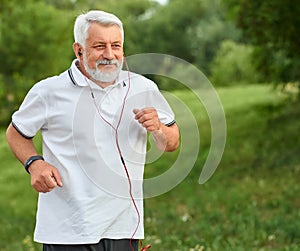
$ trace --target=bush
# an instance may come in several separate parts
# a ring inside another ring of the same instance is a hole
[[[57,74],[69,66],[72,55],[72,18],[71,13],[59,11],[53,7],[42,2],[28,1],[21,5],[12,1],[3,6],[0,10],[1,18],[0,55],[1,60],[0,67],[0,86],[1,90],[0,97],[0,125],[8,125],[12,112],[17,109],[27,92],[35,82],[50,75]]]
[[[260,75],[255,69],[252,62],[252,58],[253,48],[247,45],[238,44],[230,40],[226,40],[221,43],[220,48],[216,56],[210,66],[211,72],[211,82],[216,85],[230,85],[238,83],[256,83],[260,81]]]

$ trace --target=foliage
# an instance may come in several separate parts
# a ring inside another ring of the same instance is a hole
[[[291,0],[275,0],[271,1],[249,0],[244,0],[240,1],[234,0],[225,0],[229,7],[234,8],[237,25],[242,29],[246,40],[256,46],[256,50],[254,56],[257,68],[263,73],[266,80],[280,82],[299,81],[300,77],[299,69],[300,65],[300,5]]]
[[[226,112],[228,129],[227,143],[223,158],[213,177],[202,186],[197,183],[210,142],[208,136],[201,134],[201,145],[198,159],[192,171],[184,181],[171,191],[163,195],[145,200],[145,223],[146,239],[142,242],[146,244],[151,243],[154,250],[194,251],[235,250],[254,250],[295,251],[299,249],[300,238],[299,231],[299,194],[300,190],[299,179],[300,168],[298,155],[300,142],[299,131],[299,119],[300,114],[299,103],[286,104],[286,98],[267,85],[250,85],[221,88],[217,89]],[[1,193],[0,208],[0,251],[38,251],[42,248],[31,240],[34,226],[37,195],[30,186],[29,177],[10,151],[5,141],[4,130],[0,132],[0,157],[2,164],[0,171],[0,189]],[[200,126],[200,132],[210,131],[210,125],[207,118],[197,104],[197,98],[188,91],[179,90],[173,93],[190,108]],[[174,160],[172,155],[167,154],[146,168],[146,177],[152,177],[167,169]],[[184,123],[184,118],[178,116],[178,121]],[[40,138],[35,139],[40,143]]]
[[[156,8],[150,9],[148,13],[140,20],[140,24],[136,27],[137,41],[141,41],[135,47],[136,53],[151,52],[167,54],[178,57],[185,60],[199,68],[206,74],[210,73],[209,65],[218,50],[220,44],[223,39],[228,38],[235,40],[239,39],[240,35],[239,31],[234,27],[233,23],[225,21],[225,14],[222,7],[218,1],[204,1],[200,0],[188,1],[182,1],[174,0],[163,6],[156,6]],[[158,84],[160,88],[166,89],[183,88],[173,80],[155,76],[151,76]],[[137,38],[143,38],[142,40]]]
[[[210,67],[211,71],[211,76],[210,81],[215,85],[228,85],[246,83],[255,83],[260,80],[260,76],[256,71],[252,63],[252,56],[253,48],[248,45],[238,44],[229,40],[227,40],[222,42],[221,46]]]
[[[29,79],[40,79],[50,74],[57,73],[66,66],[66,62],[70,60],[72,50],[71,33],[72,29],[70,17],[66,12],[61,12],[52,7],[41,2],[27,4],[23,6],[17,5],[3,12],[2,39],[6,46],[0,48],[0,57],[6,59],[1,65],[1,69],[6,75],[11,76],[17,73]],[[70,49],[66,49],[69,45]]]
[[[25,1],[24,5],[14,4],[10,2],[1,9],[1,21],[0,58],[2,58],[0,67],[2,78],[3,92],[6,94],[0,105],[0,124],[5,124],[10,116],[12,111],[18,107],[25,94],[34,82],[51,75],[56,74],[69,65],[72,53],[72,41],[70,21],[72,17],[66,12],[62,12],[57,10],[53,7],[42,2]]]
[[[202,0],[185,1],[177,0],[171,0],[168,5],[162,6],[152,13],[142,21],[142,24],[137,32],[138,32],[143,40],[140,51],[147,52],[151,52],[169,54],[187,60],[185,61],[194,62],[194,58],[189,48],[190,41],[190,37],[187,36],[188,29],[196,24],[197,20],[202,18],[204,9],[203,8]]]
[[[145,20],[143,27],[150,27],[140,31],[146,39],[145,43],[140,44],[146,48],[148,52],[160,52],[176,56],[189,62],[196,65],[206,74],[210,73],[209,65],[216,53],[223,39],[231,39],[237,42],[240,38],[240,33],[231,21],[226,21],[225,10],[219,0],[212,0],[208,1],[198,0],[189,1],[171,0],[168,4],[157,9],[150,18]]]
[[[221,42],[228,39],[235,41],[239,41],[241,39],[241,35],[240,31],[236,28],[233,22],[226,19],[226,12],[224,8],[219,0],[214,0],[212,1],[203,1],[204,14],[202,18],[197,20],[197,24],[194,26],[190,26],[188,29],[187,35],[190,42],[190,49],[192,54],[194,58],[194,62],[204,73],[209,75],[212,72],[209,66],[219,49]]]

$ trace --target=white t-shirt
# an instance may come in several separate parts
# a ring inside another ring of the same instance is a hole
[[[27,95],[19,109],[13,114],[12,122],[16,129],[25,137],[33,137],[41,129],[43,141],[43,158],[58,169],[62,177],[63,187],[57,187],[49,193],[40,193],[39,197],[34,240],[41,243],[58,244],[73,244],[96,243],[103,238],[119,239],[124,238],[131,238],[137,226],[140,217],[140,223],[138,229],[133,238],[142,239],[144,235],[143,222],[143,204],[142,183],[146,151],[147,132],[134,118],[133,108],[156,107],[161,122],[167,125],[174,123],[174,115],[166,101],[153,82],[138,74],[121,71],[115,84],[103,89],[84,77],[78,69],[74,60],[70,69],[59,75],[41,81],[33,86]],[[132,192],[138,211],[138,213],[129,194],[129,182],[116,145],[119,145],[129,174],[132,187]]]

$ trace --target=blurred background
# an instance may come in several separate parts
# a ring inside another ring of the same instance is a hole
[[[300,105],[299,101],[300,59],[300,5],[291,0],[262,1],[258,0],[167,0],[163,1],[145,0],[22,0],[0,0],[0,160],[0,251],[29,251],[41,250],[40,245],[31,241],[34,226],[37,194],[31,189],[29,178],[8,148],[5,139],[5,130],[10,122],[11,115],[19,106],[27,92],[38,80],[60,73],[68,68],[75,57],[72,50],[73,36],[73,24],[77,15],[91,9],[99,9],[117,14],[124,23],[125,35],[125,52],[127,56],[140,53],[157,53],[168,54],[185,60],[202,71],[214,86],[221,100],[227,120],[227,141],[222,160],[214,176],[202,186],[197,182],[210,145],[210,123],[204,109],[200,113],[197,97],[180,83],[166,77],[150,76],[161,89],[172,93],[182,100],[192,111],[197,121],[201,138],[199,155],[193,169],[183,182],[166,194],[145,201],[146,243],[151,243],[154,250],[200,251],[205,250],[300,250],[300,166],[299,162],[300,144]],[[148,163],[146,170],[146,178],[158,175],[169,168],[179,154],[179,152],[164,154],[154,163]],[[39,135],[35,140],[39,148],[41,143]],[[178,117],[178,122],[184,124]]]

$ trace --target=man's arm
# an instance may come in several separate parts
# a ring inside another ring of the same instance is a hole
[[[167,151],[169,152],[174,151],[178,148],[179,144],[179,130],[175,122],[172,126],[166,126],[160,122],[157,112],[155,108],[145,108],[140,110],[138,109],[134,109],[135,118],[147,131],[151,133],[155,141],[158,148],[163,151]]]
[[[29,166],[28,170],[31,176],[31,184],[36,191],[41,192],[49,192],[57,186],[62,186],[61,176],[59,174],[58,170],[54,167],[48,163],[42,160],[36,160]],[[6,131],[6,135],[7,141],[12,151],[20,162],[23,164],[32,156],[38,155],[36,150],[32,139],[28,139],[23,136],[16,130],[12,124],[10,124]]]

